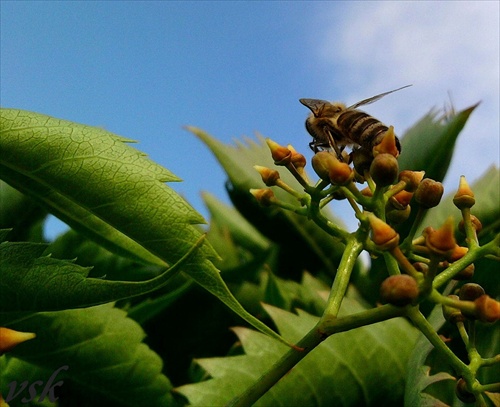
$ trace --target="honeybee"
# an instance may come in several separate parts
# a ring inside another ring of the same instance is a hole
[[[299,101],[311,110],[312,114],[310,114],[305,123],[307,130],[314,139],[308,144],[315,153],[322,149],[333,149],[339,158],[342,159],[342,152],[347,145],[354,145],[366,149],[371,152],[372,148],[380,143],[388,127],[375,118],[364,112],[356,109],[360,106],[372,103],[389,94],[411,86],[406,84],[406,86],[380,94],[358,102],[351,106],[347,107],[343,103],[314,99],[300,99]],[[399,140],[396,138],[397,149],[401,153],[401,146]]]

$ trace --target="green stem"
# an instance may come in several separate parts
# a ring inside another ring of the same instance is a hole
[[[466,267],[471,264],[478,259],[488,254],[494,254],[498,249],[498,243],[495,239],[480,247],[473,249],[469,250],[466,255],[452,264],[445,270],[436,276],[433,281],[433,287],[437,289],[438,288],[452,279],[455,275]]]
[[[252,405],[272,387],[289,371],[312,350],[322,342],[326,337],[319,330],[316,325],[312,330],[307,333],[297,344],[297,348],[301,348],[304,350],[289,349],[282,358],[275,363],[268,372],[261,376],[259,380],[252,385],[241,394],[230,401],[226,407],[247,407]]]
[[[470,372],[468,368],[448,347],[441,339],[432,326],[422,314],[417,307],[413,307],[408,310],[407,315],[417,327],[431,343],[435,347],[437,351],[444,355],[446,359],[454,369],[458,375],[470,377]]]
[[[346,292],[350,279],[351,274],[356,261],[363,248],[362,239],[359,239],[355,236],[350,235],[343,255],[336,274],[327,304],[322,319],[325,318],[329,319],[337,317],[341,304]]]

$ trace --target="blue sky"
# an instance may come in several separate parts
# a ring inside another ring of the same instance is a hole
[[[185,181],[172,186],[206,217],[199,191],[207,191],[226,201],[223,172],[203,144],[181,127],[187,123],[201,127],[225,142],[257,131],[283,144],[291,143],[300,151],[307,152],[309,137],[304,128],[304,120],[308,112],[297,100],[304,97],[343,101],[350,104],[379,93],[411,83],[413,87],[387,97],[365,109],[386,124],[393,124],[399,135],[432,108],[449,104],[449,92],[457,110],[481,100],[482,104],[473,115],[458,143],[458,152],[445,183],[448,192],[455,188],[462,173],[472,182],[492,164],[499,165],[499,112],[500,86],[499,5],[498,1],[391,2],[309,2],[205,1],[197,2],[97,1],[87,2],[1,1],[0,66],[1,106],[30,110],[103,128],[138,141],[137,147]],[[61,228],[51,223],[51,233],[57,233]]]

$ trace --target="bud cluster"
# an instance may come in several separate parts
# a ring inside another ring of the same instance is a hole
[[[415,235],[418,225],[428,210],[437,206],[441,201],[444,191],[443,183],[424,177],[424,171],[399,170],[398,156],[401,149],[392,125],[379,142],[370,149],[365,146],[355,147],[349,155],[338,146],[318,151],[323,145],[318,144],[311,162],[313,170],[320,179],[314,184],[310,183],[304,171],[307,160],[290,146],[285,147],[267,139],[275,165],[286,168],[303,187],[303,192],[297,191],[282,181],[277,170],[255,166],[266,186],[281,188],[296,197],[302,208],[292,207],[280,201],[269,188],[250,191],[263,206],[273,205],[292,210],[310,218],[331,234],[347,243],[355,239],[373,257],[384,255],[389,276],[380,285],[379,299],[384,304],[400,307],[400,311],[411,315],[409,310],[418,310],[419,303],[426,300],[442,304],[445,319],[457,326],[464,338],[474,329],[474,321],[492,323],[500,320],[500,303],[486,294],[482,287],[473,283],[464,283],[457,293],[447,296],[442,295],[438,289],[450,281],[471,280],[475,270],[474,261],[481,256],[475,256],[474,251],[478,248],[477,235],[482,229],[481,221],[469,212],[475,203],[475,197],[465,178],[461,177],[453,202],[463,216],[458,225],[458,230],[465,234],[465,244],[457,243],[456,224],[451,215],[439,228],[425,227],[420,237]],[[320,209],[329,202],[345,198],[352,207],[359,222],[359,229],[354,233],[348,233],[322,217]],[[468,388],[471,384],[460,380],[457,386],[457,392],[464,399],[472,400],[473,395]],[[408,228],[408,236],[403,240],[398,232],[399,225],[410,219],[416,223]],[[357,183],[366,184],[359,189]]]

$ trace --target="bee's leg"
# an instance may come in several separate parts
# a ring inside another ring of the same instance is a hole
[[[331,148],[336,152],[337,157],[340,161],[344,161],[343,158],[342,153],[345,147],[346,146],[341,146],[340,148],[331,133],[329,129],[325,128],[325,131],[328,136],[329,140],[329,144]]]
[[[309,146],[311,149],[315,154],[319,151],[318,144],[314,140],[309,143]]]

